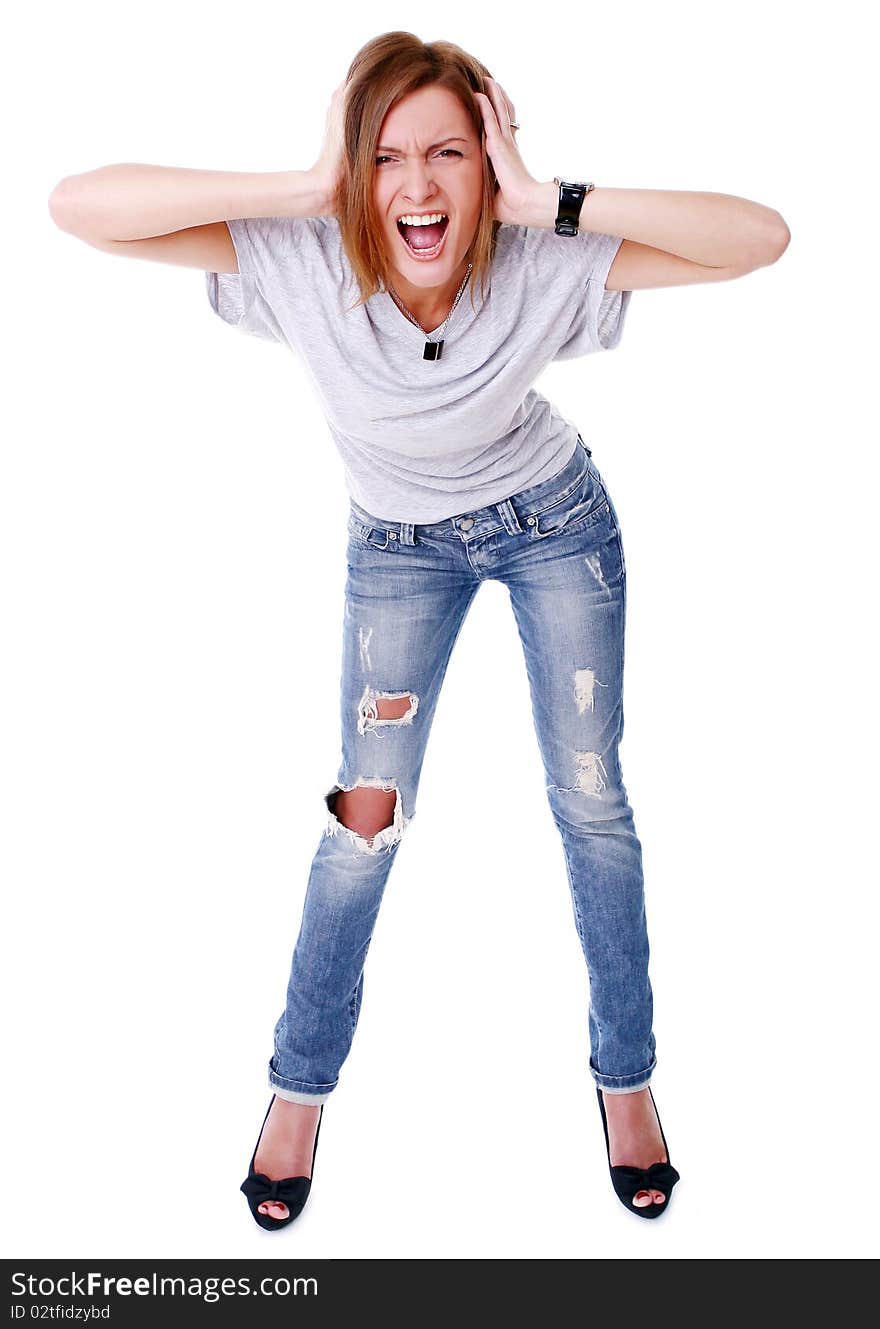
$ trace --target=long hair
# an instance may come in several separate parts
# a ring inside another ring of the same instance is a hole
[[[444,41],[424,43],[412,33],[394,30],[372,39],[357,52],[348,69],[343,135],[343,161],[335,203],[342,243],[362,295],[350,308],[354,309],[390,285],[391,269],[373,197],[375,154],[381,127],[389,110],[410,93],[429,84],[438,84],[454,92],[468,113],[482,147],[483,166],[482,205],[475,234],[466,256],[473,266],[470,278],[471,301],[478,281],[483,295],[495,250],[497,233],[502,224],[493,217],[494,198],[498,185],[486,148],[482,113],[473,91],[488,92],[485,80],[492,77],[486,66],[458,46]]]

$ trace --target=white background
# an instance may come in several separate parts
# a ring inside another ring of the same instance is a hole
[[[872,1116],[876,1100],[876,654],[876,219],[865,7],[766,3],[532,7],[532,17],[450,1],[426,23],[406,3],[305,8],[285,3],[171,5],[161,0],[146,9],[95,3],[16,10],[5,86],[5,415],[2,457],[2,790],[5,941],[4,1250],[19,1257],[841,1258],[876,1254]],[[573,925],[561,845],[546,800],[520,645],[504,588],[482,586],[451,662],[424,768],[417,811],[393,870],[368,961],[362,1023],[324,1118],[312,1196],[299,1222],[278,1234],[258,1230],[239,1190],[270,1095],[265,1076],[309,871],[339,760],[338,698],[347,501],[341,464],[299,361],[282,347],[238,334],[210,313],[202,272],[109,256],[55,228],[46,201],[60,178],[119,160],[257,172],[308,168],[318,156],[329,97],[361,44],[393,28],[455,41],[481,58],[515,102],[522,158],[538,180],[562,174],[611,186],[737,193],[780,210],[793,236],[781,261],[732,283],[636,292],[618,350],[552,366],[537,383],[589,441],[620,516],[629,572],[624,773],[644,853],[659,1061],[653,1087],[681,1184],[660,1223],[637,1221],[613,1197],[587,1055],[586,972]]]

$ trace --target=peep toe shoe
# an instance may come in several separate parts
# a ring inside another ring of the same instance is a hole
[[[241,1184],[240,1189],[246,1197],[253,1218],[260,1227],[272,1231],[285,1227],[300,1215],[305,1205],[311,1188],[311,1177],[300,1176],[274,1180],[254,1170],[254,1162],[264,1127],[276,1095],[273,1094],[250,1163],[247,1177]],[[267,1201],[276,1201],[288,1206],[288,1217],[276,1218],[259,1212],[259,1205]],[[324,1106],[322,1102],[316,1131],[312,1159],[313,1170]]]
[[[616,1194],[625,1207],[642,1218],[651,1219],[657,1218],[668,1209],[672,1189],[681,1176],[670,1162],[655,1163],[646,1169],[625,1165],[611,1165],[608,1126],[602,1090],[598,1085],[597,1090],[612,1184]],[[640,1192],[654,1189],[662,1191],[665,1197],[662,1203],[653,1202],[643,1206],[636,1206],[633,1199]],[[669,1160],[669,1152],[652,1093],[649,1086],[649,1091],[666,1153]]]

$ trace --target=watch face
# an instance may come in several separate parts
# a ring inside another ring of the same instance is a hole
[[[560,210],[569,207],[577,207],[579,212],[580,205],[585,195],[585,186],[576,184],[568,184],[563,182],[561,186],[560,197]]]

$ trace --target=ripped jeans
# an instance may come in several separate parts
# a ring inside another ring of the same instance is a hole
[[[365,960],[387,879],[406,828],[415,815],[420,770],[444,675],[462,624],[482,581],[495,578],[507,586],[525,657],[532,707],[550,809],[562,840],[576,927],[589,973],[589,1072],[606,1092],[633,1092],[646,1086],[656,1065],[641,849],[621,772],[626,571],[617,514],[589,449],[579,435],[574,453],[558,474],[503,501],[434,523],[413,524],[376,518],[351,501],[341,683],[342,761],[336,782],[325,796],[329,816],[313,861],[282,1014],[275,1027],[268,1083],[279,1097],[312,1105],[328,1099],[349,1052],[360,1012]],[[369,840],[343,825],[333,812],[337,792],[368,784],[396,792],[393,821]],[[399,699],[395,707],[379,707],[382,698]]]

